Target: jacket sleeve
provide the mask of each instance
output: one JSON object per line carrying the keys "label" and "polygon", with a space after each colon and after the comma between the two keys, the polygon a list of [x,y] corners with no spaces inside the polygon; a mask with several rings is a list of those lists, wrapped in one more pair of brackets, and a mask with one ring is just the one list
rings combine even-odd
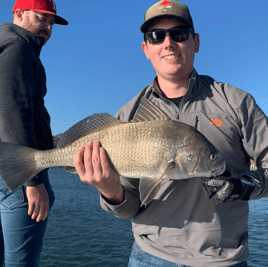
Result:
{"label": "jacket sleeve", "polygon": [[124,195],[125,199],[124,202],[118,205],[115,205],[109,204],[101,195],[100,200],[100,204],[103,209],[108,212],[121,219],[127,220],[132,218],[136,216],[140,210],[141,200],[140,202],[138,187],[139,189],[139,179],[132,179],[134,178],[129,179],[124,177],[120,177],[121,183],[123,187],[124,191]]}
{"label": "jacket sleeve", "polygon": [[[33,101],[35,87],[38,81],[39,65],[28,44],[15,40],[13,41],[9,41],[1,45],[0,58],[0,67],[1,65],[0,75],[0,137],[2,141],[14,143],[29,147],[36,148],[36,144],[34,130]],[[28,182],[31,185],[36,185],[43,182],[43,173],[41,173]]]}
{"label": "jacket sleeve", "polygon": [[262,197],[268,197],[268,120],[263,111],[259,107],[252,96],[249,93],[246,98],[245,97],[241,105],[238,109],[239,116],[241,120],[242,130],[241,128],[242,135],[242,139],[243,145],[250,158],[254,159],[256,163],[258,169],[254,171],[252,169],[249,173],[258,179],[263,187],[256,187],[250,198],[251,199],[258,199]]}

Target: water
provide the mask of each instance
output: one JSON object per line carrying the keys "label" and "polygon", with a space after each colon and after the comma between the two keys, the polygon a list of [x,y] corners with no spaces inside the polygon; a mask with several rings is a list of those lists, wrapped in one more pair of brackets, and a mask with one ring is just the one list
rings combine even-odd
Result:
{"label": "water", "polygon": [[67,173],[60,168],[54,168],[49,171],[50,180],[56,197],[54,205],[50,213],[43,249],[40,267],[69,267],[73,266],[82,267],[94,267],[98,266],[113,267],[127,266],[128,258],[129,257],[133,241],[131,230],[131,222],[118,219],[102,210],[99,201],[99,192],[93,187],[82,183],[77,175]]}
{"label": "water", "polygon": [[252,267],[268,267],[268,198],[262,198],[264,199],[250,201],[249,203],[250,209],[248,225],[249,231],[249,253],[250,251],[249,266]]}
{"label": "water", "polygon": [[[56,200],[50,214],[46,235],[44,241],[41,263],[41,267],[115,267],[126,267],[131,250],[133,239],[131,228],[131,222],[119,219],[107,213],[100,208],[98,191],[93,187],[85,184],[81,182],[78,176],[67,173],[60,168],[54,168],[49,171],[50,179],[52,185],[56,196]],[[248,261],[250,267],[268,267],[268,197],[260,200],[250,202],[249,235],[250,257]]]}

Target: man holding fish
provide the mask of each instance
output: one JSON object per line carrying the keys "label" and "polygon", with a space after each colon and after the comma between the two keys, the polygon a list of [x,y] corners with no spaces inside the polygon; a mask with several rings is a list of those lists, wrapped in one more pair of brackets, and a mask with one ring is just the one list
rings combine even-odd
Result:
{"label": "man holding fish", "polygon": [[[187,157],[180,157],[184,152],[176,153],[177,162],[169,159],[166,164],[154,178],[147,179],[141,175],[137,178],[120,175],[111,166],[106,151],[98,141],[90,142],[78,150],[75,157],[75,167],[82,181],[98,188],[101,194],[100,200],[103,209],[122,219],[132,219],[132,225],[135,241],[129,263],[130,267],[143,266],[191,266],[210,267],[231,266],[242,267],[247,266],[248,251],[247,238],[248,200],[268,197],[268,120],[251,95],[227,84],[216,82],[212,77],[199,75],[193,66],[195,54],[199,49],[199,34],[195,33],[194,26],[188,7],[176,0],[162,1],[156,3],[146,11],[145,20],[141,27],[144,38],[142,48],[146,56],[150,60],[157,74],[153,82],[143,90],[117,112],[116,117],[125,122],[149,121],[153,120],[154,109],[147,106],[147,99],[173,120],[191,125],[205,136],[221,153],[211,153],[211,158],[204,158],[198,149],[198,142],[191,146],[195,139],[186,134],[184,139],[179,140],[176,149],[180,151],[191,147],[192,151],[187,153]],[[254,159],[258,168],[256,171],[250,171],[250,159]],[[216,158],[218,162],[212,173],[208,171]],[[174,143],[170,148],[170,155],[175,148]],[[162,116],[156,111],[158,120]],[[139,146],[138,142],[133,142],[133,146]],[[196,166],[202,161],[202,167]]]}

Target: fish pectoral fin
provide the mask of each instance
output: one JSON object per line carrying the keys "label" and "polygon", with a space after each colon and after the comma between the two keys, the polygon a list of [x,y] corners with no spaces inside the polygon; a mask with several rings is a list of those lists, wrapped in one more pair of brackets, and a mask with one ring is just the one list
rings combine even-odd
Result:
{"label": "fish pectoral fin", "polygon": [[139,190],[140,195],[140,199],[142,203],[141,205],[147,206],[153,199],[156,195],[164,183],[164,179],[163,178],[166,173],[175,166],[174,162],[168,162],[163,172],[159,178],[144,178],[140,179]]}
{"label": "fish pectoral fin", "polygon": [[151,178],[143,178],[141,179],[140,180],[139,189],[140,195],[140,199],[142,203],[141,205],[147,206],[153,199],[154,198],[161,187],[163,183],[163,178],[159,179]]}
{"label": "fish pectoral fin", "polygon": [[76,167],[71,167],[68,166],[64,167],[64,169],[65,171],[73,174],[77,174],[77,172],[75,168]]}

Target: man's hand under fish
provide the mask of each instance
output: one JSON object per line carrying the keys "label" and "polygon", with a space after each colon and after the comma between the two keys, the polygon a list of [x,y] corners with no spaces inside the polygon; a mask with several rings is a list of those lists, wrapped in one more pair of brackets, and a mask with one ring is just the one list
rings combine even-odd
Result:
{"label": "man's hand under fish", "polygon": [[74,159],[75,167],[80,178],[82,182],[86,183],[95,187],[99,190],[103,197],[107,199],[109,203],[117,204],[121,204],[124,200],[124,192],[120,180],[119,176],[111,167],[107,155],[106,151],[101,146],[99,142],[95,141],[94,143],[90,142],[84,147],[80,147],[76,153]]}

